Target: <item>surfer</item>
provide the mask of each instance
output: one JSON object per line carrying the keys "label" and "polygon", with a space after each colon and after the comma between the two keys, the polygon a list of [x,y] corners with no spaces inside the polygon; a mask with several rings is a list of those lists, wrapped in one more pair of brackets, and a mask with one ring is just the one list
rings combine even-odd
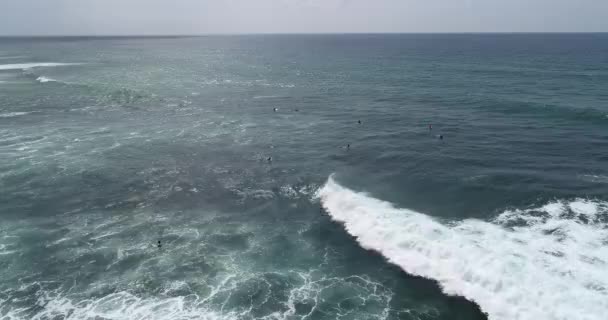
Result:
{"label": "surfer", "polygon": [[277,108],[275,106],[273,109],[274,112],[277,112]]}
{"label": "surfer", "polygon": [[429,124],[429,131],[433,130],[432,129],[432,124]]}
{"label": "surfer", "polygon": [[349,150],[350,150],[350,144],[347,144],[347,145],[346,149]]}

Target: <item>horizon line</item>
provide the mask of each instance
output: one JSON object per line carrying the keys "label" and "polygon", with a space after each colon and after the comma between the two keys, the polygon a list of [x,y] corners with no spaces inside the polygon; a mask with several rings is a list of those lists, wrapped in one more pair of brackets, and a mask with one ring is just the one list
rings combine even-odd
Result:
{"label": "horizon line", "polygon": [[169,38],[192,37],[223,36],[251,36],[274,35],[472,35],[477,34],[481,35],[486,34],[504,35],[521,34],[603,34],[608,33],[608,31],[513,31],[479,32],[474,32],[310,32],[276,33],[272,32],[248,33],[208,33],[186,34],[50,34],[46,35],[42,34],[20,35],[4,35],[0,34],[0,38],[71,38],[105,38],[110,37],[117,38],[124,37],[122,38],[144,37],[157,38],[164,37]]}

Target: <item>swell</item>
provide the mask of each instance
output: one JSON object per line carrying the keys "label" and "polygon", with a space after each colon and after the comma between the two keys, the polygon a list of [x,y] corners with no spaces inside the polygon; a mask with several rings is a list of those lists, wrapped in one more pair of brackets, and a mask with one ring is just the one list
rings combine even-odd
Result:
{"label": "swell", "polygon": [[541,117],[544,119],[553,119],[559,121],[580,121],[588,123],[604,124],[608,123],[608,109],[604,110],[603,105],[600,101],[594,106],[578,106],[573,104],[531,101],[504,96],[505,97],[490,95],[458,95],[450,96],[429,94],[416,96],[413,101],[426,104],[440,105],[446,107],[459,106],[463,108],[472,108],[479,111],[486,112],[513,117]]}
{"label": "swell", "polygon": [[509,115],[536,115],[558,119],[562,119],[602,123],[608,123],[608,111],[604,111],[593,107],[577,107],[563,104],[545,103],[507,99],[489,99],[480,102],[482,108],[490,111],[497,112]]}

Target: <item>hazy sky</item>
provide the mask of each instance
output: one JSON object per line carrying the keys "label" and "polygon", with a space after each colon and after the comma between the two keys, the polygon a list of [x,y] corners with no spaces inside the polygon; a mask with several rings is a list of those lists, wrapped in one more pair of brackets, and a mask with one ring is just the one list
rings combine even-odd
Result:
{"label": "hazy sky", "polygon": [[197,34],[220,33],[292,33],[345,32],[560,32],[608,31],[608,0],[0,0],[0,35],[97,34]]}

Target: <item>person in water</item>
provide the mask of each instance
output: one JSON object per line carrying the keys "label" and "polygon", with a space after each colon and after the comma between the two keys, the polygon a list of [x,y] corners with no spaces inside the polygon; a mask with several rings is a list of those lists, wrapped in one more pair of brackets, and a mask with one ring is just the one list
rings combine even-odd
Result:
{"label": "person in water", "polygon": [[277,108],[275,106],[273,109],[274,112],[277,112]]}
{"label": "person in water", "polygon": [[358,120],[358,124],[362,124],[361,120]]}
{"label": "person in water", "polygon": [[347,145],[346,149],[349,150],[350,150],[350,144],[347,144]]}
{"label": "person in water", "polygon": [[272,157],[268,157],[267,161],[270,162],[272,162]]}
{"label": "person in water", "polygon": [[442,140],[443,140],[443,135],[439,135],[439,139]]}
{"label": "person in water", "polygon": [[429,124],[429,130],[432,130],[432,124]]}
{"label": "person in water", "polygon": [[160,250],[162,247],[162,245],[160,240],[158,240],[157,248],[158,247]]}

